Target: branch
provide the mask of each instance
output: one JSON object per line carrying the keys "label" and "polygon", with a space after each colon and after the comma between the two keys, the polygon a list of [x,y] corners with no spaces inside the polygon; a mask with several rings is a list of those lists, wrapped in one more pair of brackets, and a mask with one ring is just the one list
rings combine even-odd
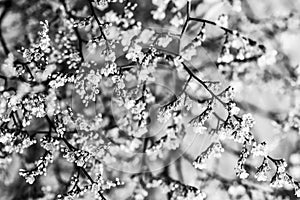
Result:
{"label": "branch", "polygon": [[107,41],[107,39],[104,33],[102,25],[97,16],[94,8],[92,2],[92,0],[88,0],[90,8],[92,12],[92,14],[96,21],[99,27],[101,34],[101,35],[103,38],[104,39]]}

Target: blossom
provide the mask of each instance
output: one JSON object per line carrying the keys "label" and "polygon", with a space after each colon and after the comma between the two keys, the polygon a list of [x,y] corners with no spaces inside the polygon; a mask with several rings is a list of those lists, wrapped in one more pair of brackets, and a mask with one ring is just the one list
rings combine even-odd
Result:
{"label": "blossom", "polygon": [[177,28],[183,25],[184,23],[184,18],[183,18],[181,13],[179,12],[170,20],[170,24],[174,26],[174,27],[178,27]]}
{"label": "blossom", "polygon": [[228,16],[224,14],[223,14],[219,16],[217,21],[216,22],[217,25],[223,27],[227,28],[228,26]]}
{"label": "blossom", "polygon": [[205,163],[208,159],[208,158],[212,156],[215,157],[220,157],[222,152],[224,152],[224,148],[222,146],[220,142],[217,142],[213,143],[203,152],[194,160],[193,165],[196,169],[204,169],[206,165],[206,163]]}
{"label": "blossom", "polygon": [[300,186],[299,182],[296,182],[296,180],[293,184],[294,189],[295,193],[295,194],[299,199],[300,195]]}
{"label": "blossom", "polygon": [[231,116],[238,115],[240,111],[240,108],[237,107],[235,103],[231,102],[230,102],[226,105],[228,105],[228,111]]}
{"label": "blossom", "polygon": [[252,147],[251,152],[253,155],[253,156],[257,157],[255,156],[266,156],[266,144],[267,143],[263,142],[259,144],[258,144],[255,142],[254,142]]}
{"label": "blossom", "polygon": [[25,181],[29,183],[29,184],[33,184],[36,179],[37,176],[46,175],[46,168],[47,168],[49,164],[53,162],[53,155],[49,152],[45,152],[45,153],[39,160],[35,161],[35,168],[34,168],[31,170],[20,169],[19,171],[19,175],[25,178]]}
{"label": "blossom", "polygon": [[[42,26],[42,31],[39,32],[40,37],[39,46],[40,47],[42,51],[48,52],[50,50],[48,49],[50,46],[50,38],[48,34],[49,30],[49,25],[47,20],[43,21],[45,22],[40,22],[40,23]],[[37,60],[39,60],[38,58]]]}
{"label": "blossom", "polygon": [[151,39],[155,33],[155,31],[153,30],[148,29],[144,29],[141,33],[138,39],[137,38],[138,43],[139,41],[146,44]]}
{"label": "blossom", "polygon": [[156,9],[158,10],[151,11],[152,16],[153,14],[153,19],[161,21],[162,20],[166,17],[165,10],[163,9]]}
{"label": "blossom", "polygon": [[169,45],[172,40],[172,38],[167,35],[164,37],[159,37],[157,40],[157,45],[165,48]]}
{"label": "blossom", "polygon": [[267,176],[265,173],[261,172],[257,172],[255,175],[255,177],[257,180],[258,181],[266,181],[268,177]]}
{"label": "blossom", "polygon": [[246,179],[249,175],[249,174],[245,169],[245,164],[249,155],[249,149],[248,151],[247,146],[246,144],[248,143],[244,143],[243,146],[242,150],[239,157],[237,164],[236,168],[235,166],[236,174],[237,176],[242,179]]}
{"label": "blossom", "polygon": [[191,120],[190,120],[189,124],[194,127],[201,127],[203,126],[205,121],[208,120],[212,112],[212,107],[210,104],[201,114]]}
{"label": "blossom", "polygon": [[243,168],[241,168],[237,170],[236,175],[241,179],[246,179],[249,175],[249,173]]}
{"label": "blossom", "polygon": [[288,180],[289,182],[288,175],[287,177],[286,173],[277,173],[277,171],[273,177],[272,177],[271,181],[270,186],[276,188],[280,188],[289,183]]}
{"label": "blossom", "polygon": [[255,122],[253,117],[252,114],[248,113],[249,114],[244,114],[242,117],[242,121],[241,126],[243,127],[247,127],[252,128]]}
{"label": "blossom", "polygon": [[172,112],[176,111],[181,109],[184,104],[185,95],[182,95],[177,98],[169,103],[163,106],[159,109],[158,116],[158,121],[162,123],[165,122],[166,122],[171,118],[172,114]]}
{"label": "blossom", "polygon": [[126,53],[126,58],[129,60],[136,61],[140,62],[144,57],[145,56],[143,52],[142,51],[142,46],[138,45],[139,44],[136,44],[132,45],[129,49],[127,55]]}
{"label": "blossom", "polygon": [[226,101],[230,101],[233,100],[235,93],[235,91],[233,87],[231,86],[227,87],[221,94],[219,94],[220,97]]}

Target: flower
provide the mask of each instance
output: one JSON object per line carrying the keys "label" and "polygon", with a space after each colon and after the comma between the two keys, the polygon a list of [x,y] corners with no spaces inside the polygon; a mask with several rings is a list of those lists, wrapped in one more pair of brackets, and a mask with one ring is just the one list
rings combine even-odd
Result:
{"label": "flower", "polygon": [[172,40],[172,38],[167,35],[164,37],[162,37],[158,38],[157,43],[157,45],[165,48],[169,45]]}
{"label": "flower", "polygon": [[255,178],[258,180],[256,181],[266,181],[268,177],[267,176],[264,172],[258,172],[255,174]]}
{"label": "flower", "polygon": [[300,197],[300,183],[295,181],[294,181],[293,185],[294,187],[295,195],[298,197]]}
{"label": "flower", "polygon": [[257,180],[258,181],[266,181],[268,177],[267,178],[266,172],[270,171],[271,169],[269,165],[268,160],[265,156],[264,159],[260,167],[258,167],[258,169],[255,175],[255,177]]}
{"label": "flower", "polygon": [[267,155],[266,148],[266,142],[261,142],[263,143],[257,144],[255,141],[252,146],[251,153],[252,153],[254,157],[259,156],[265,156]]}
{"label": "flower", "polygon": [[193,165],[196,169],[204,169],[206,165],[206,163],[205,163],[208,159],[208,158],[212,156],[215,157],[220,157],[222,152],[224,152],[224,149],[219,141],[214,143],[213,143],[203,152],[194,160]]}
{"label": "flower", "polygon": [[216,22],[217,25],[223,27],[227,28],[228,26],[228,16],[224,14],[223,14],[219,16],[217,21]]}
{"label": "flower", "polygon": [[148,29],[144,29],[141,33],[138,39],[137,38],[137,42],[141,42],[146,44],[151,38],[155,33],[155,31]]}
{"label": "flower", "polygon": [[246,179],[249,175],[248,171],[247,173],[246,170],[243,168],[239,169],[236,173],[236,175],[241,179]]}
{"label": "flower", "polygon": [[253,117],[252,114],[248,113],[249,114],[244,114],[242,117],[242,121],[241,126],[243,127],[247,127],[251,128],[253,127],[255,122]]}
{"label": "flower", "polygon": [[[45,22],[40,22],[40,23],[42,26],[42,31],[39,32],[40,37],[39,46],[41,49],[43,51],[47,53],[49,52],[50,42],[50,38],[48,34],[49,30],[49,25],[47,20],[43,21]],[[38,60],[39,60],[39,58],[35,59]],[[37,56],[37,55],[38,54],[34,55]]]}
{"label": "flower", "polygon": [[203,126],[205,121],[208,120],[212,112],[212,106],[210,103],[207,108],[199,115],[191,120],[190,120],[189,124],[193,127],[201,127]]}
{"label": "flower", "polygon": [[288,184],[288,180],[286,174],[287,173],[277,173],[277,171],[273,177],[272,177],[271,181],[270,186],[276,188],[280,188],[287,184]]}
{"label": "flower", "polygon": [[178,27],[177,28],[183,25],[184,23],[184,18],[183,18],[181,13],[179,12],[170,20],[170,24],[174,26],[174,27]]}

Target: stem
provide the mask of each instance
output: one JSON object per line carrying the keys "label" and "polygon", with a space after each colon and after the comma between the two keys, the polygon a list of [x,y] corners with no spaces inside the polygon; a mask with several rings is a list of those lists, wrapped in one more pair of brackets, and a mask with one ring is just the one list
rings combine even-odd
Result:
{"label": "stem", "polygon": [[97,16],[94,8],[92,2],[92,0],[88,0],[89,4],[92,14],[96,21],[99,27],[101,34],[101,35],[103,38],[104,39],[107,41],[107,39],[104,33],[102,25]]}
{"label": "stem", "polygon": [[187,66],[183,61],[182,63],[184,67],[185,71],[187,71],[187,73],[200,83],[211,95],[211,96],[219,101],[225,108],[227,107],[225,103],[216,95],[211,91],[205,83],[204,81],[203,81],[194,74]]}
{"label": "stem", "polygon": [[[84,58],[82,48],[83,39],[81,37],[77,27],[73,27],[73,29],[75,33],[78,40],[78,48],[81,59],[84,61]],[[70,18],[75,19],[75,17],[72,13],[72,12],[67,9],[67,5],[65,0],[61,0],[62,3],[65,11],[67,14],[69,19]]]}
{"label": "stem", "polygon": [[[216,22],[215,22],[208,20],[200,18],[190,17],[191,6],[190,1],[191,0],[188,0],[187,3],[187,15],[186,20],[183,27],[180,37],[180,39],[183,35],[187,27],[189,21],[193,21],[198,22],[210,24],[210,25],[215,26],[221,29],[227,33],[232,34],[230,35],[235,35],[238,37],[240,37],[245,40],[249,42],[249,44],[253,46],[257,45],[257,42],[247,37],[243,36],[241,36],[239,32],[230,29],[222,26],[217,25]],[[264,52],[265,52],[265,48],[264,45],[259,44],[258,47]]]}

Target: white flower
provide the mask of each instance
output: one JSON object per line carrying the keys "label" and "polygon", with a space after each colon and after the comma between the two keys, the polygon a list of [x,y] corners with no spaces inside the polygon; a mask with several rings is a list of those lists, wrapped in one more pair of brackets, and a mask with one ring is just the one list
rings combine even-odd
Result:
{"label": "white flower", "polygon": [[287,164],[285,160],[283,159],[279,160],[276,164],[278,173],[284,173],[287,166]]}
{"label": "white flower", "polygon": [[143,43],[147,43],[155,33],[155,31],[148,29],[144,29],[140,35],[138,40],[136,41],[141,41]]}
{"label": "white flower", "polygon": [[257,178],[257,181],[266,181],[268,177],[267,176],[264,171],[259,171],[261,172],[257,172],[255,175],[256,180]]}
{"label": "white flower", "polygon": [[300,189],[299,188],[295,191],[295,195],[300,198]]}
{"label": "white flower", "polygon": [[266,156],[267,152],[266,151],[267,149],[266,144],[265,142],[259,143],[261,144],[257,144],[255,141],[252,147],[251,152],[252,153],[254,157],[261,156]]}
{"label": "white flower", "polygon": [[272,180],[270,184],[271,187],[278,188],[283,187],[284,183],[284,181],[279,177],[277,173],[276,174]]}
{"label": "white flower", "polygon": [[[40,38],[39,47],[40,47],[42,51],[48,51],[50,46],[50,38],[48,34],[49,30],[49,27],[48,22],[46,19],[45,22],[40,22],[40,23],[42,26],[42,31],[39,32]],[[39,58],[35,59],[38,60],[39,60]]]}
{"label": "white flower", "polygon": [[228,16],[224,14],[223,14],[219,16],[217,21],[216,22],[217,25],[223,27],[227,28],[228,26]]}
{"label": "white flower", "polygon": [[191,46],[188,48],[183,52],[182,53],[182,58],[188,61],[190,61],[194,55],[195,56],[197,53],[196,47],[195,49],[193,46]]}
{"label": "white flower", "polygon": [[242,117],[242,121],[241,126],[243,127],[247,127],[252,128],[254,126],[255,122],[253,117],[252,114],[248,113],[249,114],[244,114]]}
{"label": "white flower", "polygon": [[106,9],[106,7],[107,9],[109,5],[107,0],[97,0],[96,3],[96,7],[100,10],[102,11]]}
{"label": "white flower", "polygon": [[182,9],[186,4],[188,2],[185,0],[172,0],[172,1],[175,5],[178,10]]}
{"label": "white flower", "polygon": [[193,165],[196,169],[201,169],[199,170],[204,169],[206,168],[206,164],[205,163],[197,162],[196,162],[194,160]]}
{"label": "white flower", "polygon": [[140,146],[142,143],[142,141],[140,139],[134,138],[131,142],[129,147],[131,151],[133,151],[140,147]]}
{"label": "white flower", "polygon": [[242,170],[238,176],[242,179],[246,179],[249,175],[249,173],[247,173],[244,169],[243,172]]}
{"label": "white flower", "polygon": [[134,44],[128,51],[127,55],[126,53],[126,57],[128,60],[137,61],[141,61],[144,57],[145,56],[143,52],[142,51],[142,46],[138,45],[139,44]]}
{"label": "white flower", "polygon": [[299,182],[294,182],[294,186],[295,194],[297,197],[300,197],[300,187]]}
{"label": "white flower", "polygon": [[128,47],[132,41],[132,38],[140,33],[140,29],[136,28],[135,29],[131,29],[126,31],[123,31],[122,34],[121,39],[122,37],[121,43],[124,47],[124,50],[127,50]]}
{"label": "white flower", "polygon": [[135,101],[133,100],[128,100],[128,98],[125,102],[124,107],[125,105],[125,108],[129,110],[130,109],[134,107],[135,103]]}
{"label": "white flower", "polygon": [[165,10],[163,9],[159,9],[151,11],[152,16],[153,14],[153,19],[156,20],[160,21],[164,19],[166,16]]}
{"label": "white flower", "polygon": [[177,28],[184,24],[184,19],[179,11],[170,21],[170,24]]}
{"label": "white flower", "polygon": [[212,108],[210,104],[202,113],[191,120],[190,120],[189,124],[193,127],[203,127],[203,126],[206,120],[207,121],[210,117],[212,112]]}
{"label": "white flower", "polygon": [[166,47],[167,47],[172,40],[172,38],[167,35],[168,36],[162,37],[160,37],[157,41],[157,45],[165,48]]}
{"label": "white flower", "polygon": [[25,180],[26,182],[30,184],[33,184],[35,180],[34,176],[32,175],[28,176],[25,178]]}

